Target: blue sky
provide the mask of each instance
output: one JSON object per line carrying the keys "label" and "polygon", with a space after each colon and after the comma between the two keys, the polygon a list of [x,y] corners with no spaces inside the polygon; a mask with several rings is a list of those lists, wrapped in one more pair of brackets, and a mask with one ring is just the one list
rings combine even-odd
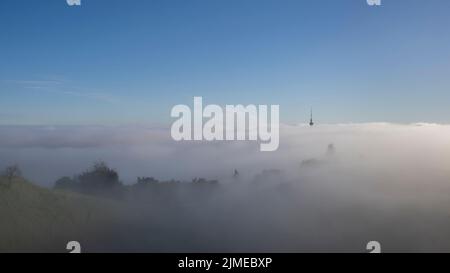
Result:
{"label": "blue sky", "polygon": [[382,7],[369,7],[364,0],[272,0],[158,0],[82,0],[82,7],[70,7],[62,0],[1,0],[0,5],[0,124],[43,124],[48,125],[97,124],[170,124],[170,108],[176,104],[192,104],[193,96],[202,96],[205,103],[224,104],[280,104],[281,122],[294,123],[307,121],[310,106],[314,107],[317,121],[327,123],[384,121],[391,122],[450,122],[450,15],[450,0],[382,0]]}

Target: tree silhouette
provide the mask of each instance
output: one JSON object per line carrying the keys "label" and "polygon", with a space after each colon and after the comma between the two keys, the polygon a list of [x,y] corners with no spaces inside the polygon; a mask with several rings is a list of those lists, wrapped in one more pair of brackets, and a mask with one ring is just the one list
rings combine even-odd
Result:
{"label": "tree silhouette", "polygon": [[85,172],[78,176],[76,180],[79,184],[80,190],[87,193],[99,193],[104,192],[110,190],[117,189],[122,185],[119,180],[119,176],[117,172],[113,169],[108,167],[105,162],[97,162],[91,169]]}
{"label": "tree silhouette", "polygon": [[2,174],[8,181],[8,186],[10,186],[14,178],[17,178],[22,176],[22,173],[18,165],[16,164],[11,166],[6,167]]}
{"label": "tree silhouette", "polygon": [[89,169],[81,174],[74,176],[74,178],[67,177],[63,177],[57,180],[54,187],[57,189],[74,191],[86,194],[95,195],[111,196],[118,197],[124,189],[122,183],[120,182],[118,173],[113,169],[107,166],[106,162],[97,162]]}

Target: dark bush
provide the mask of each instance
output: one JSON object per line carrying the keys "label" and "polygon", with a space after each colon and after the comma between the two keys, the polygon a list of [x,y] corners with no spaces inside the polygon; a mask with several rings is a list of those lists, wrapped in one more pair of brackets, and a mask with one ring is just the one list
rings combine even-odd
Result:
{"label": "dark bush", "polygon": [[118,173],[114,169],[110,168],[103,162],[99,162],[94,164],[91,168],[81,174],[76,176],[72,179],[68,177],[64,177],[59,179],[55,182],[55,188],[59,189],[68,190],[74,191],[86,194],[95,195],[99,195],[111,197],[117,197],[122,194],[123,188],[122,183],[120,182]]}

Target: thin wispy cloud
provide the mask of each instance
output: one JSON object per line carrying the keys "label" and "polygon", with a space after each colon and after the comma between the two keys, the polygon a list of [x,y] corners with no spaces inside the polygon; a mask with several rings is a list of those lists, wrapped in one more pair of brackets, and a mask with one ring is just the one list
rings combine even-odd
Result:
{"label": "thin wispy cloud", "polygon": [[30,90],[34,90],[42,92],[52,93],[56,95],[70,96],[75,97],[98,101],[106,103],[116,103],[120,101],[117,97],[98,89],[83,87],[75,85],[72,82],[64,80],[6,80],[4,82],[16,85],[24,89]]}
{"label": "thin wispy cloud", "polygon": [[10,83],[11,83],[23,85],[30,85],[43,86],[54,85],[58,85],[63,83],[62,81],[54,80],[6,80],[3,82]]}

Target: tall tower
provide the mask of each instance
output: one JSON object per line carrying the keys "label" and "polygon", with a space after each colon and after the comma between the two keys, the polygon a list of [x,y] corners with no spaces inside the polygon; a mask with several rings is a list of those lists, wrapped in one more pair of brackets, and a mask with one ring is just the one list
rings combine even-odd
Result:
{"label": "tall tower", "polygon": [[310,117],[310,121],[309,125],[312,126],[314,125],[313,119],[313,115],[312,108],[311,109]]}

